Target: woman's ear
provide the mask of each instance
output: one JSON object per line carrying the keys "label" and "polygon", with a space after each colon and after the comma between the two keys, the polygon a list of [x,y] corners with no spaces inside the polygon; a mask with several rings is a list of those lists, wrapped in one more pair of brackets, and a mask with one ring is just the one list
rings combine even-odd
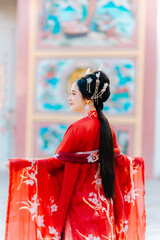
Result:
{"label": "woman's ear", "polygon": [[86,104],[90,105],[88,104],[90,104],[90,100],[86,99]]}
{"label": "woman's ear", "polygon": [[89,104],[93,104],[93,100],[90,100],[86,99],[86,104],[91,105]]}

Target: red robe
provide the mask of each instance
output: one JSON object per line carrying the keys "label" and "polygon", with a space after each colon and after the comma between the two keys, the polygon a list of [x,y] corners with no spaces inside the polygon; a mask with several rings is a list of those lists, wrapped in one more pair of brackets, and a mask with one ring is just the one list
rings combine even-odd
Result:
{"label": "red robe", "polygon": [[116,136],[112,127],[114,143],[116,180],[115,181],[115,196],[112,200],[105,197],[101,180],[98,154],[99,142],[99,131],[100,123],[96,111],[88,113],[88,116],[70,125],[64,136],[53,157],[45,159],[10,159],[10,178],[5,240],[52,240],[64,239],[67,240],[106,240],[144,240],[145,230],[144,186],[144,163],[142,158],[133,158],[125,156],[119,152]]}

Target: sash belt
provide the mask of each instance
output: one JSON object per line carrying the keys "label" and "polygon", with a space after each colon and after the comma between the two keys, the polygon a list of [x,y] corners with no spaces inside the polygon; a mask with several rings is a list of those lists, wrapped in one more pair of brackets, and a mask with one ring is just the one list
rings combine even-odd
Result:
{"label": "sash belt", "polygon": [[[95,151],[81,152],[72,153],[68,152],[59,152],[53,156],[55,159],[60,160],[65,162],[80,163],[94,163],[99,161],[99,151],[97,150],[93,150]],[[114,150],[114,157],[116,158],[121,156],[121,154],[118,148],[117,148],[115,149]]]}

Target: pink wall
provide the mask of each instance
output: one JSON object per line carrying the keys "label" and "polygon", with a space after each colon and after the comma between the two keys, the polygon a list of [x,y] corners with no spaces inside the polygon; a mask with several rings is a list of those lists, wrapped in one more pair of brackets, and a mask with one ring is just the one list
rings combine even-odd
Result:
{"label": "pink wall", "polygon": [[143,112],[143,116],[142,139],[142,153],[145,160],[145,164],[146,174],[147,177],[151,177],[153,176],[154,146],[154,135],[155,113],[155,103],[156,97],[155,99],[156,89],[156,51],[157,37],[156,33],[157,21],[157,0],[152,0],[154,1],[147,0],[146,22],[146,26],[145,55],[144,78],[144,89]]}

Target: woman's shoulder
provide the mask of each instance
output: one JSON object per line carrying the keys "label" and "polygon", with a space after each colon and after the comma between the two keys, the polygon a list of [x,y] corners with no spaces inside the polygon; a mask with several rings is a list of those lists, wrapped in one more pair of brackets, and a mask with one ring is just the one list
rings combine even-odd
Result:
{"label": "woman's shoulder", "polygon": [[85,129],[89,129],[94,127],[98,125],[99,127],[99,119],[93,118],[95,119],[90,119],[86,117],[85,117],[81,119],[76,121],[70,125],[70,129],[71,127],[73,131],[73,129],[76,131],[81,129],[81,130]]}

